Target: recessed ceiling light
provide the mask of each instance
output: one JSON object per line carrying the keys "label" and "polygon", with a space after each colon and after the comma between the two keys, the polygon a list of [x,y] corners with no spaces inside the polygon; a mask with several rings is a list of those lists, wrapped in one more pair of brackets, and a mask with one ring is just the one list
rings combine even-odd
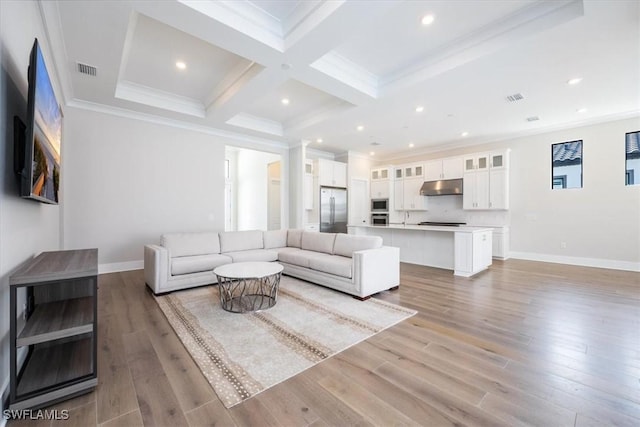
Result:
{"label": "recessed ceiling light", "polygon": [[424,111],[424,107],[422,106],[417,106],[415,110],[418,113],[420,113]]}
{"label": "recessed ceiling light", "polygon": [[587,108],[581,108],[575,111],[578,113],[583,113],[587,112]]}
{"label": "recessed ceiling light", "polygon": [[577,78],[573,78],[567,81],[568,84],[571,85],[575,85],[581,82],[582,80],[582,78],[578,77]]}
{"label": "recessed ceiling light", "polygon": [[181,70],[185,70],[186,68],[186,63],[181,61],[179,61],[175,64],[177,68]]}
{"label": "recessed ceiling light", "polygon": [[364,130],[364,126],[362,125],[358,125],[356,129],[358,130],[356,131],[362,131]]}
{"label": "recessed ceiling light", "polygon": [[290,102],[288,98],[282,98],[281,103],[284,105],[289,105]]}
{"label": "recessed ceiling light", "polygon": [[469,132],[465,132],[467,131],[461,133],[462,138],[463,137],[465,137],[469,135]]}
{"label": "recessed ceiling light", "polygon": [[433,23],[435,19],[435,16],[432,14],[428,14],[424,16],[423,16],[421,20],[422,25],[427,26]]}
{"label": "recessed ceiling light", "polygon": [[322,138],[319,138],[315,141],[318,143],[322,143],[323,142]]}
{"label": "recessed ceiling light", "polygon": [[409,148],[413,148],[415,145],[412,143],[410,143],[409,146]]}
{"label": "recessed ceiling light", "polygon": [[374,150],[373,152],[372,150],[369,154],[371,155],[369,156],[374,156],[375,154]]}

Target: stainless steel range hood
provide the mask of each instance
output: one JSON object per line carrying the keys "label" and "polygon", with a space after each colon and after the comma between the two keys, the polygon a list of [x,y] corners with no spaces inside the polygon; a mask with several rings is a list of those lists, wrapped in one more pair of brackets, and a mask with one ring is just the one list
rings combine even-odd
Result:
{"label": "stainless steel range hood", "polygon": [[424,182],[420,190],[420,194],[424,196],[456,195],[463,195],[463,179],[451,179],[447,180],[430,181]]}

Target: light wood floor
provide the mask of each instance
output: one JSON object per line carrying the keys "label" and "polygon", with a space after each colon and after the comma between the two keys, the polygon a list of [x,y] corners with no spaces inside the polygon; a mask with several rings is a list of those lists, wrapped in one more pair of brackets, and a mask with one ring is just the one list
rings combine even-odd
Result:
{"label": "light wood floor", "polygon": [[59,422],[63,426],[210,425],[300,426],[389,425],[590,426],[617,425],[640,426],[640,274],[608,270],[511,260],[492,264],[491,270],[471,279],[455,278],[450,271],[402,264],[400,291],[382,293],[377,297],[419,310],[417,315],[229,410],[224,408],[144,287],[142,271],[108,274],[99,276],[99,386],[95,392],[57,405],[57,409],[70,409],[70,420]]}

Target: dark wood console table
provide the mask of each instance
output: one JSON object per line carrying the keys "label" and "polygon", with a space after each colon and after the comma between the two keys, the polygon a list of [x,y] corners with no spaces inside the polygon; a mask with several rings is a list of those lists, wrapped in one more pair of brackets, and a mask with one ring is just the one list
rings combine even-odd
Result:
{"label": "dark wood console table", "polygon": [[[44,252],[24,264],[10,278],[10,390],[9,409],[40,408],[91,391],[97,384],[97,299],[98,249],[75,250]],[[24,361],[20,366],[19,357],[26,354]],[[24,288],[25,292],[19,292],[19,288]]]}

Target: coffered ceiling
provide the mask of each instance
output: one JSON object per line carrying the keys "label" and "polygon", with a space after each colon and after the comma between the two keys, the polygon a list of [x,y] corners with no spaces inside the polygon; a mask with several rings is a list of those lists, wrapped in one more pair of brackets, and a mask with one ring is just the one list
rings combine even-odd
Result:
{"label": "coffered ceiling", "polygon": [[[336,152],[352,150],[388,158],[410,149],[421,150],[477,143],[558,128],[640,114],[640,10],[638,1],[523,0],[393,1],[258,1],[74,1],[41,2],[65,101],[72,104],[116,109],[121,113],[143,114],[187,126],[202,127],[287,146],[310,140],[313,148]],[[95,77],[78,72],[77,62],[97,68]],[[521,94],[523,99],[509,103],[507,96]],[[424,26],[420,20],[430,14],[432,23]],[[578,84],[568,85],[571,78],[582,78]]]}

